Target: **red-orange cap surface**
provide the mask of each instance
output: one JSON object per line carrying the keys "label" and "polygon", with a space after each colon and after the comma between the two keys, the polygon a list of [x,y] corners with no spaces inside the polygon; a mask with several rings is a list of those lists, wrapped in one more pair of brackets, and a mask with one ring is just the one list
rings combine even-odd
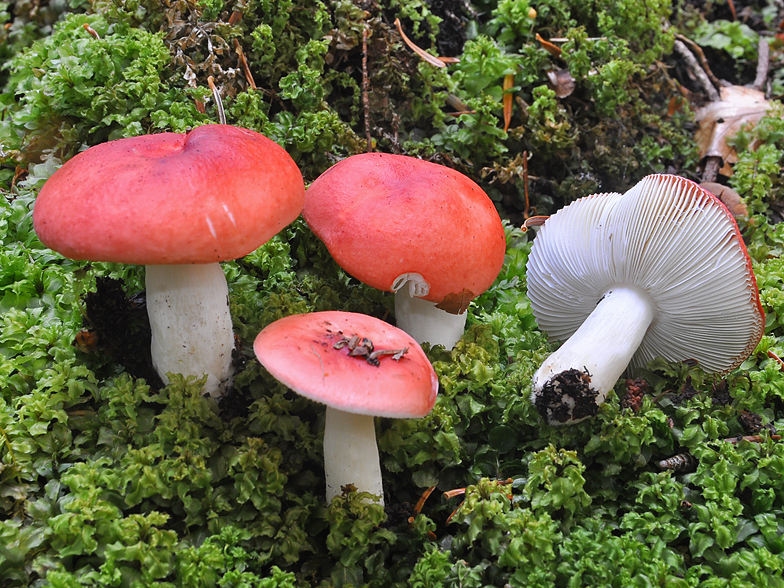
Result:
{"label": "red-orange cap surface", "polygon": [[[396,418],[417,418],[427,415],[435,404],[438,387],[437,377],[429,361],[416,341],[403,331],[381,320],[362,314],[337,311],[327,311],[289,316],[274,322],[261,331],[254,342],[254,350],[261,364],[278,380],[301,395],[339,410],[358,414]],[[370,339],[376,351],[409,349],[399,360],[385,354],[378,358],[379,366],[373,365],[361,356],[350,356],[348,341],[355,336]]]}
{"label": "red-orange cap surface", "polygon": [[259,133],[226,125],[204,125],[185,134],[165,133],[116,140],[94,146],[70,159],[46,182],[35,203],[34,224],[40,240],[48,247],[70,258],[148,265],[163,264],[211,263],[241,257],[257,248],[298,217],[304,202],[304,184],[300,171],[285,150]]}
{"label": "red-orange cap surface", "polygon": [[350,274],[366,284],[390,292],[394,280],[404,273],[419,273],[430,285],[430,291],[423,298],[450,312],[462,312],[470,300],[483,292],[493,283],[503,264],[506,243],[502,223],[492,201],[475,182],[451,168],[405,156],[377,153],[369,153],[349,157],[335,165],[315,180],[306,192],[304,216],[311,229],[327,246],[334,259]]}

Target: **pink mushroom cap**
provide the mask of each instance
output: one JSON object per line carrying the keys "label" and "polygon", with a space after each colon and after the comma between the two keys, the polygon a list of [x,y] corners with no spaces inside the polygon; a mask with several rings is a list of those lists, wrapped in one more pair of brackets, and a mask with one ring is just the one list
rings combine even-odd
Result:
{"label": "pink mushroom cap", "polygon": [[41,190],[34,208],[34,225],[41,242],[69,258],[145,265],[211,263],[242,257],[262,245],[299,215],[304,205],[304,184],[300,171],[285,150],[259,133],[236,127],[216,124],[198,127],[187,133],[164,133],[116,140],[94,146],[75,156],[54,173]]}
{"label": "pink mushroom cap", "polygon": [[[254,350],[260,362],[275,378],[300,395],[342,411],[364,415],[397,418],[417,418],[427,415],[435,404],[438,387],[438,379],[428,359],[416,341],[405,332],[379,319],[362,314],[337,311],[326,311],[304,314],[292,315],[273,322],[259,333],[254,343]],[[345,340],[356,336],[372,340],[375,350],[408,349],[398,360],[389,355],[381,356],[377,367],[359,356],[350,356]]]}
{"label": "pink mushroom cap", "polygon": [[431,288],[422,298],[451,313],[463,312],[470,301],[491,286],[503,266],[506,244],[503,225],[491,200],[477,184],[464,175],[450,168],[411,157],[379,153],[369,153],[351,156],[336,164],[315,180],[307,190],[303,215],[310,228],[326,245],[334,259],[350,274],[364,283],[381,290],[390,291],[396,278],[407,273],[419,273]]}

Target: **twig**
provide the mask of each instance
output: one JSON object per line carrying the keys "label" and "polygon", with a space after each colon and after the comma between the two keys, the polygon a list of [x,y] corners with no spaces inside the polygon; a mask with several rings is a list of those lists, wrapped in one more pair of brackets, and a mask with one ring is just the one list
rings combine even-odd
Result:
{"label": "twig", "polygon": [[675,50],[683,57],[690,69],[694,74],[708,95],[710,101],[719,101],[720,97],[718,92],[711,82],[705,71],[700,65],[697,60],[682,41],[676,39],[674,43]]}
{"label": "twig", "polygon": [[246,79],[251,89],[257,90],[257,88],[251,72],[248,65],[246,58],[238,40],[234,38],[233,42],[234,48],[238,56],[240,64]]}
{"label": "twig", "polygon": [[[675,50],[683,57],[686,63],[706,92],[710,101],[715,102],[720,101],[720,96],[716,88],[711,81],[711,77],[717,82],[711,72],[710,76],[705,71],[710,71],[701,49],[697,48],[698,52],[703,60],[705,68],[700,65],[697,60],[681,39],[681,38],[693,45],[697,45],[685,37],[678,35],[678,39],[675,40],[674,45]],[[719,172],[723,164],[723,158],[716,156],[706,156],[702,176],[702,182],[715,182]]]}
{"label": "twig", "polygon": [[758,61],[756,75],[755,79],[751,86],[754,89],[762,91],[767,79],[770,61],[770,47],[766,37],[760,36],[758,43]]}
{"label": "twig", "polygon": [[528,165],[529,155],[526,150],[523,153],[523,179],[524,187],[525,207],[523,213],[523,217],[525,221],[529,218],[530,206],[528,186],[529,182],[528,169]]}
{"label": "twig", "polygon": [[722,85],[720,81],[713,73],[709,66],[708,61],[701,47],[696,42],[681,34],[676,34],[676,38],[688,44],[697,55],[702,66],[702,67],[714,86],[720,87]]}
{"label": "twig", "polygon": [[362,36],[362,84],[364,115],[364,122],[367,145],[366,149],[368,153],[373,151],[372,144],[369,99],[369,81],[367,60],[368,52],[368,43],[367,45],[368,33],[367,24],[365,24]]}
{"label": "twig", "polygon": [[213,76],[209,76],[207,81],[210,88],[212,92],[216,105],[218,117],[220,124],[226,124],[226,118],[222,100],[219,91],[214,82]]}
{"label": "twig", "polygon": [[723,161],[722,157],[709,155],[705,157],[705,163],[701,178],[703,183],[715,182],[720,171],[723,165]]}
{"label": "twig", "polygon": [[[741,441],[754,442],[760,443],[764,440],[762,436],[758,435],[752,435],[750,436],[741,436],[729,438],[725,438],[724,441],[732,444],[736,444]],[[777,441],[781,439],[781,436],[776,434],[771,434],[770,439]]]}

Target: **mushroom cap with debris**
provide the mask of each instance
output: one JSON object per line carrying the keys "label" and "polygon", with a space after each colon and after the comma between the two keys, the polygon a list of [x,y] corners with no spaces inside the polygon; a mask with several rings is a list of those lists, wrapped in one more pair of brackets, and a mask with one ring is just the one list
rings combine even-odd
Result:
{"label": "mushroom cap with debris", "polygon": [[[261,364],[278,380],[302,396],[342,411],[357,414],[396,418],[419,418],[429,413],[435,403],[438,389],[438,380],[430,362],[417,342],[403,331],[377,318],[357,313],[337,311],[324,311],[283,317],[264,328],[255,339],[254,350]],[[363,355],[350,356],[351,346],[347,344],[355,336],[372,350],[395,351],[399,353],[380,356],[376,366]]]}

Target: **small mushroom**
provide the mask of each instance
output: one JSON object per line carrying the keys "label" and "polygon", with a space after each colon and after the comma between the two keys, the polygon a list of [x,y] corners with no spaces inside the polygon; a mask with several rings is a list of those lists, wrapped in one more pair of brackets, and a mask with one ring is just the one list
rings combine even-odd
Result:
{"label": "small mushroom", "polygon": [[304,182],[296,165],[284,149],[257,132],[225,125],[205,125],[184,134],[166,133],[116,140],[94,146],[69,160],[46,182],[37,199],[33,216],[36,233],[46,246],[72,259],[146,265],[147,306],[152,330],[152,361],[163,382],[168,383],[167,372],[208,377],[204,392],[218,398],[232,382],[231,354],[234,344],[226,279],[219,262],[240,257],[259,247],[297,217],[304,203]]}
{"label": "small mushroom", "polygon": [[260,362],[275,378],[300,395],[327,405],[324,439],[324,460],[327,502],[341,493],[341,487],[351,484],[359,490],[380,496],[383,504],[383,490],[379,458],[375,435],[374,416],[393,418],[418,418],[427,415],[435,404],[438,387],[437,376],[420,346],[405,332],[376,318],[356,313],[332,311],[289,316],[275,321],[260,332],[254,343],[254,350]]}
{"label": "small mushroom", "polygon": [[395,313],[397,325],[421,343],[425,341],[451,349],[464,333],[467,308],[471,300],[491,286],[503,266],[506,245],[503,225],[491,200],[476,183],[453,169],[411,157],[379,153],[368,153],[348,157],[322,174],[307,190],[303,215],[311,229],[326,245],[335,260],[351,275],[374,288],[395,292]]}
{"label": "small mushroom", "polygon": [[532,401],[551,425],[576,423],[596,413],[600,404],[626,368],[642,367],[658,356],[671,361],[696,360],[706,371],[723,374],[737,367],[755,348],[763,333],[765,320],[750,259],[733,216],[719,200],[693,182],[671,175],[649,175],[625,194],[596,194],[573,202],[548,219],[536,237],[527,266],[528,293],[537,323],[552,339],[566,342],[544,362],[534,375]]}

